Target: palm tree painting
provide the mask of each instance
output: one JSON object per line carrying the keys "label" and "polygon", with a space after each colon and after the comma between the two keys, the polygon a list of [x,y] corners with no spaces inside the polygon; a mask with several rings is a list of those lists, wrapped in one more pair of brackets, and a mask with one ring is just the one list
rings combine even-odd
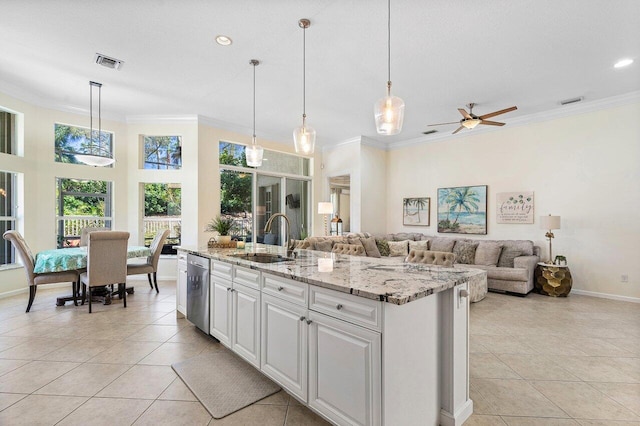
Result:
{"label": "palm tree painting", "polygon": [[421,198],[403,198],[403,225],[414,226],[430,226],[430,198],[426,197]]}
{"label": "palm tree painting", "polygon": [[447,233],[476,234],[487,235],[487,219],[486,215],[487,199],[487,185],[482,186],[474,186],[443,188],[438,188],[438,232]]}

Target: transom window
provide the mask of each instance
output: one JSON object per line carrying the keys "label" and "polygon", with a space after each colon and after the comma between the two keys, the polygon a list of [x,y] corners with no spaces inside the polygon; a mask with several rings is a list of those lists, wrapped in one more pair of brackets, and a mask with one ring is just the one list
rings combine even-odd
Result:
{"label": "transom window", "polygon": [[16,115],[4,110],[0,110],[0,153],[11,154],[16,154]]}
{"label": "transom window", "polygon": [[[100,133],[100,139],[98,142],[98,130],[93,130],[93,143],[89,135],[90,130],[86,128],[57,123],[54,125],[55,133],[55,161],[63,163],[84,164],[76,159],[75,154],[93,153],[108,157],[113,157],[113,133],[102,131]],[[106,167],[112,167],[111,165]]]}
{"label": "transom window", "polygon": [[181,168],[181,136],[144,136],[143,140],[144,146],[144,160],[143,169],[149,169],[175,170]]}

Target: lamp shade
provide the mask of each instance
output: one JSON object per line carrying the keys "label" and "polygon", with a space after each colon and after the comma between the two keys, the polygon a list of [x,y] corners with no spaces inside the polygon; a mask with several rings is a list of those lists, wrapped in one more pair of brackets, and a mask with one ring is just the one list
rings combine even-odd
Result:
{"label": "lamp shade", "polygon": [[116,161],[113,158],[104,156],[89,154],[75,154],[75,158],[79,161],[88,165],[96,167],[104,167],[112,164]]}
{"label": "lamp shade", "polygon": [[303,119],[303,125],[296,128],[293,132],[294,144],[296,153],[307,155],[313,154],[315,145],[316,133],[315,129],[308,126],[307,127]]}
{"label": "lamp shade", "polygon": [[547,230],[560,229],[561,227],[561,217],[559,216],[555,216],[550,215],[546,216],[541,216],[540,219],[540,227]]}
{"label": "lamp shade", "polygon": [[331,202],[319,202],[318,205],[318,214],[332,214],[333,212],[333,207]]}
{"label": "lamp shade", "polygon": [[251,167],[260,167],[262,164],[264,149],[258,145],[254,143],[246,148],[245,151],[247,165]]}
{"label": "lamp shade", "polygon": [[388,95],[377,101],[374,107],[374,111],[377,133],[384,135],[394,135],[400,133],[403,123],[405,103],[401,98],[394,96]]}
{"label": "lamp shade", "polygon": [[474,118],[470,119],[462,120],[461,125],[464,127],[468,129],[472,129],[476,127],[481,121],[481,119],[476,119],[478,118],[472,119]]}

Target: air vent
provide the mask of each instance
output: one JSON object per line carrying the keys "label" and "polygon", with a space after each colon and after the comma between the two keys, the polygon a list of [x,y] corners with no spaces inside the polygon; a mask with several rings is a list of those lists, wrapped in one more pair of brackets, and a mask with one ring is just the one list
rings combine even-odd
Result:
{"label": "air vent", "polygon": [[561,106],[562,105],[566,105],[574,103],[580,102],[585,98],[581,96],[579,97],[573,98],[560,101]]}
{"label": "air vent", "polygon": [[96,63],[111,69],[120,70],[124,64],[124,62],[120,60],[113,58],[107,56],[102,54],[96,53],[95,60]]}
{"label": "air vent", "polygon": [[438,130],[432,129],[433,130],[429,130],[421,133],[425,134],[423,135],[428,135],[433,134],[438,132]]}

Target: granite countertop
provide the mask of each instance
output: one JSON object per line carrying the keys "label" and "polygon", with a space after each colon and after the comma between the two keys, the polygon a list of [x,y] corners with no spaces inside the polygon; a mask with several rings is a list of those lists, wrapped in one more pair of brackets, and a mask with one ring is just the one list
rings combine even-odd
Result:
{"label": "granite countertop", "polygon": [[[258,244],[254,247],[247,245],[246,249],[197,248],[177,245],[177,249],[209,258],[246,267],[290,279],[375,300],[401,305],[453,287],[473,279],[480,278],[487,273],[482,270],[463,267],[446,267],[404,263],[403,257],[377,258],[342,255],[324,252],[296,249],[296,260],[274,263],[259,263],[231,256],[235,254],[256,252],[280,254],[286,254],[281,247]],[[319,272],[318,267],[319,259],[333,259],[333,270],[329,272]]]}

